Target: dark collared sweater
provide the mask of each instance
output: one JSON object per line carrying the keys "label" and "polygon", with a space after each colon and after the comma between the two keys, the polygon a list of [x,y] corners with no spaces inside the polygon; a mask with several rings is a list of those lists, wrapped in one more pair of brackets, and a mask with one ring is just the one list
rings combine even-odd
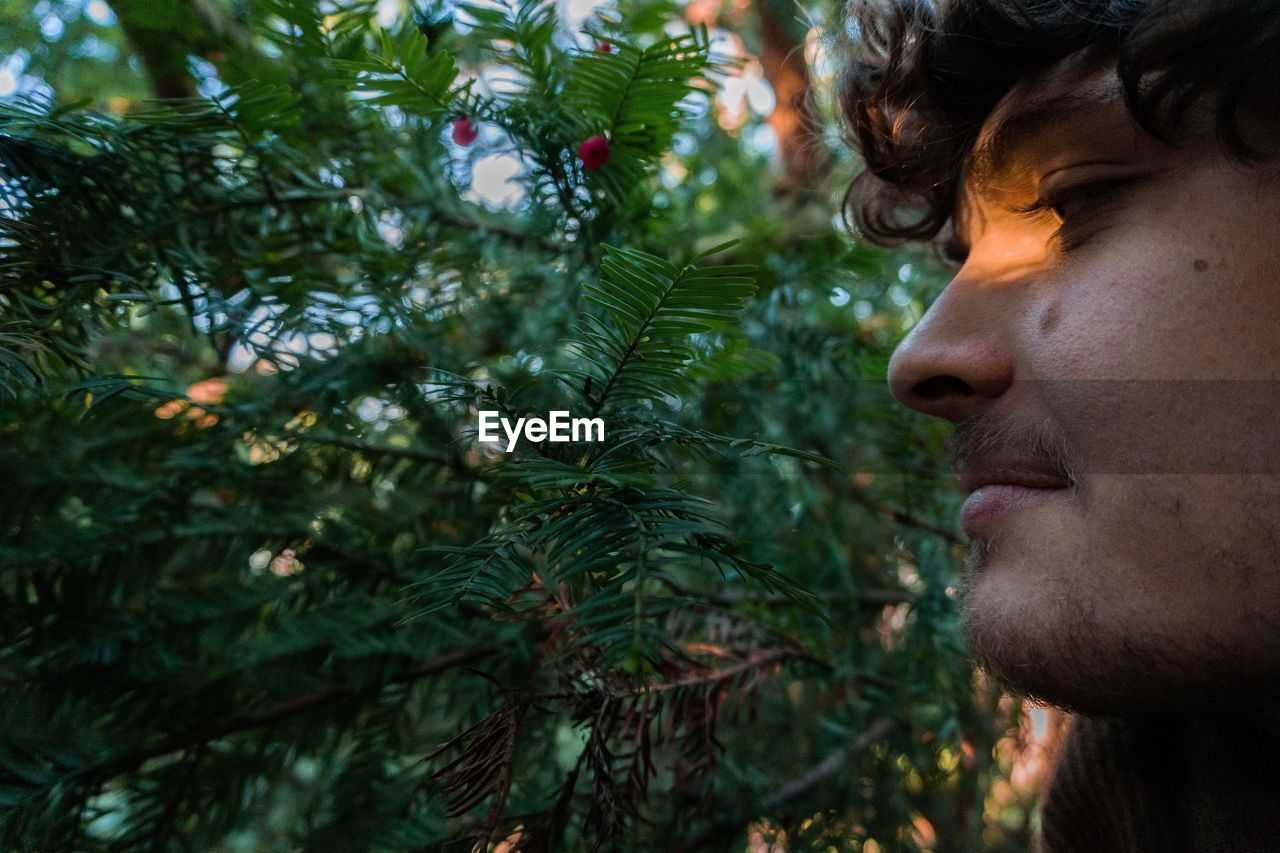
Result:
{"label": "dark collared sweater", "polygon": [[1233,717],[1124,718],[1076,716],[1059,758],[1042,806],[1042,850],[1046,853],[1077,851],[1156,853],[1163,851],[1280,851],[1280,735]]}

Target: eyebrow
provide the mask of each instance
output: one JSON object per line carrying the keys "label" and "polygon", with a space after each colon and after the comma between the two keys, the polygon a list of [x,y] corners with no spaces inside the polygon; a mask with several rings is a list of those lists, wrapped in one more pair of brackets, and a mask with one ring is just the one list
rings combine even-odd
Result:
{"label": "eyebrow", "polygon": [[[971,182],[979,186],[993,184],[1001,178],[1015,155],[1044,133],[1070,123],[1083,115],[1103,110],[1122,100],[1122,93],[1115,88],[1100,92],[1096,89],[1079,92],[1064,92],[1032,98],[998,119],[987,134],[972,148],[961,176],[961,182]],[[949,234],[941,234],[934,244],[945,260],[960,262],[968,254],[969,246],[955,222],[954,214],[949,220]]]}
{"label": "eyebrow", "polygon": [[1100,94],[1096,89],[1092,91],[1061,93],[1033,98],[998,119],[988,134],[973,149],[969,157],[968,179],[980,185],[994,182],[1008,167],[1010,159],[1039,135],[1067,124],[1084,114],[1100,111],[1121,100],[1120,92],[1114,89]]}

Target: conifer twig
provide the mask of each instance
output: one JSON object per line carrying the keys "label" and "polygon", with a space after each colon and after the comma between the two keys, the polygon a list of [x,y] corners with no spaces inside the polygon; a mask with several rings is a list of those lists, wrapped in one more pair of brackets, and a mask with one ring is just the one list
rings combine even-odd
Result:
{"label": "conifer twig", "polygon": [[456,651],[425,659],[377,684],[361,687],[343,686],[301,695],[284,700],[256,713],[179,732],[152,745],[139,748],[85,768],[80,772],[98,779],[108,779],[138,766],[152,758],[188,749],[236,734],[269,726],[293,716],[358,696],[376,692],[391,684],[406,683],[484,658],[496,651],[495,646],[481,646],[475,648]]}

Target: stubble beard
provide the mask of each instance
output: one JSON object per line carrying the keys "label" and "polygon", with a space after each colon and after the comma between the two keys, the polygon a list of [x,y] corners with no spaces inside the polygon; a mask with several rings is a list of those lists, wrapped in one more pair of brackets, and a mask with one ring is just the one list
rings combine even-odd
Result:
{"label": "stubble beard", "polygon": [[[1038,600],[1011,602],[983,588],[984,574],[992,564],[1013,559],[1000,535],[992,534],[971,537],[960,583],[960,629],[978,665],[1006,692],[1044,704],[1071,709],[1110,705],[1118,688],[1117,675],[1135,663],[1133,638],[1125,638],[1101,624],[1086,586],[1089,570],[1085,553],[1076,554],[1077,565],[1061,567],[1051,592],[1043,589]],[[1080,475],[1061,430],[1049,419],[1033,425],[1020,425],[985,417],[959,424],[952,439],[952,464],[958,469],[967,461],[990,455],[1005,455],[1023,459],[1059,473],[1071,486],[1071,501],[1080,500]],[[1001,566],[1001,572],[1020,572],[1022,566]]]}
{"label": "stubble beard", "polygon": [[[957,425],[953,454],[958,463],[1006,454],[1064,474],[1072,491],[1060,508],[1075,517],[1052,538],[1029,540],[1018,520],[970,540],[960,584],[960,629],[978,665],[1008,692],[1054,706],[1097,713],[1179,712],[1252,707],[1280,709],[1280,536],[1274,524],[1280,502],[1280,477],[1240,479],[1208,491],[1172,472],[1118,473],[1127,485],[1118,491],[1108,469],[1086,472],[1054,422],[1017,424],[989,417]],[[1125,523],[1144,527],[1127,543]]]}
{"label": "stubble beard", "polygon": [[[1046,612],[1045,601],[1010,602],[982,588],[984,571],[999,553],[999,540],[993,536],[972,539],[960,586],[960,630],[978,666],[1001,690],[1023,699],[1068,710],[1095,709],[1099,704],[1098,697],[1112,685],[1116,676],[1117,646],[1124,645],[1103,631],[1088,606],[1072,595],[1068,581],[1053,599],[1052,612]],[[1017,566],[1002,569],[1018,571]]]}
{"label": "stubble beard", "polygon": [[[1108,569],[1106,552],[1093,552],[1086,541],[1073,553],[1022,555],[1025,545],[994,535],[972,538],[960,583],[960,630],[978,666],[999,687],[1014,696],[1071,711],[1106,714],[1209,712],[1221,708],[1280,707],[1280,687],[1272,675],[1280,662],[1280,620],[1263,605],[1252,617],[1248,647],[1211,631],[1209,623],[1180,625],[1142,620],[1143,600],[1122,601],[1098,594],[1094,578]],[[1049,574],[1043,567],[1017,564],[1030,559],[1060,561]],[[1220,554],[1204,554],[1205,566],[1232,564]],[[1045,579],[1024,587],[1007,579],[1034,575]],[[1264,563],[1280,567],[1280,553]]]}

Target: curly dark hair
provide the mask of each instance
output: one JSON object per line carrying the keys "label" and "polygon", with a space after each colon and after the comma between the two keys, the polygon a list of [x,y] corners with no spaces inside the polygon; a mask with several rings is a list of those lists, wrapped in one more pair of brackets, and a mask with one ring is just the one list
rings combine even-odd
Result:
{"label": "curly dark hair", "polygon": [[1219,140],[1231,157],[1248,162],[1259,158],[1242,129],[1242,109],[1275,109],[1278,89],[1274,82],[1280,63],[1280,3],[1275,0],[909,0],[850,0],[844,38],[850,52],[837,87],[838,108],[867,168],[851,182],[844,199],[843,217],[871,240],[884,244],[934,238],[951,216],[962,170],[986,117],[1020,78],[1089,48],[1115,66],[1129,111],[1148,133],[1171,144],[1179,140],[1190,107],[1205,102],[1213,111]]}

